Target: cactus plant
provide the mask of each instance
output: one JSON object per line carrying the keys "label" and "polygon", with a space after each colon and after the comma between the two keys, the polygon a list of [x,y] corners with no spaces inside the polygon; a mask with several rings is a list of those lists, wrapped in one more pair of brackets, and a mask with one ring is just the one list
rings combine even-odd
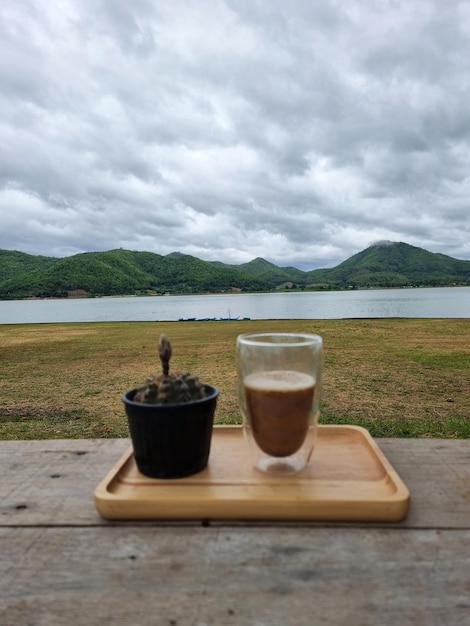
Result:
{"label": "cactus plant", "polygon": [[200,472],[208,465],[214,417],[219,390],[212,385],[200,383],[198,379],[187,372],[170,373],[170,361],[172,350],[168,338],[161,334],[158,346],[158,352],[162,366],[162,373],[148,379],[141,387],[128,390],[122,397],[125,407],[137,468],[145,476],[162,479],[181,478]]}
{"label": "cactus plant", "polygon": [[171,345],[166,335],[161,334],[158,345],[158,352],[162,367],[162,373],[158,375],[148,378],[144,384],[137,389],[133,401],[148,404],[177,404],[184,403],[204,398],[206,394],[204,386],[197,377],[192,375],[188,372],[180,372],[170,373],[169,368],[169,364],[172,353]]}

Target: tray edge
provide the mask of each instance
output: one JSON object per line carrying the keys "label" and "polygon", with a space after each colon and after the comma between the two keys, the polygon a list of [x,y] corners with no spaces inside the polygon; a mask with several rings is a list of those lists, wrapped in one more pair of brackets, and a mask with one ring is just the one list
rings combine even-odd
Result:
{"label": "tray edge", "polygon": [[[391,523],[403,520],[408,512],[410,500],[410,492],[403,481],[379,446],[366,428],[357,425],[345,424],[319,424],[319,428],[326,428],[334,430],[354,430],[360,434],[384,468],[395,488],[395,493],[382,500],[374,502],[378,510],[377,515],[363,516],[344,518],[334,518],[320,515],[315,517],[310,515],[295,517],[278,516],[262,517],[257,516],[251,517],[244,516],[239,518],[232,516],[192,514],[177,516],[133,515],[114,510],[123,500],[120,496],[110,493],[109,486],[118,476],[121,469],[129,460],[133,454],[133,448],[131,444],[96,487],[94,494],[95,507],[100,515],[107,520],[176,520],[191,520],[206,519],[234,521],[263,521],[267,522],[286,521],[307,521],[316,522],[320,521],[341,522],[345,523],[362,521],[367,522],[375,521]],[[242,429],[242,425],[215,425],[214,429],[238,430]],[[383,508],[387,505],[391,508],[390,513],[384,518]],[[368,502],[369,508],[372,503]]]}

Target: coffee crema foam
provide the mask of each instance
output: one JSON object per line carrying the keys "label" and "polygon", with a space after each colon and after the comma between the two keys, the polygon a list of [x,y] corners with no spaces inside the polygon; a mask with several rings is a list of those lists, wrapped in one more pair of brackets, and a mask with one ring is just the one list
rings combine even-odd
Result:
{"label": "coffee crema foam", "polygon": [[244,386],[256,390],[264,391],[274,390],[280,392],[284,392],[296,391],[307,388],[313,388],[315,383],[314,379],[311,375],[291,370],[275,370],[250,374],[244,378]]}
{"label": "coffee crema foam", "polygon": [[270,456],[285,457],[293,454],[299,450],[305,440],[309,427],[314,394],[315,380],[311,375],[290,370],[275,370],[255,373],[245,376],[244,385],[248,413],[254,439],[261,450]]}

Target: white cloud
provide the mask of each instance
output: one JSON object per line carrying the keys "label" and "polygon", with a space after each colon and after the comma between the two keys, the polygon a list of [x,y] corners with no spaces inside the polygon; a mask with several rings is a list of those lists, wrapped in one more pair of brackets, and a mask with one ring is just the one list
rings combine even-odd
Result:
{"label": "white cloud", "polygon": [[238,263],[260,256],[278,264],[305,268],[333,266],[379,239],[400,240],[459,258],[470,258],[469,213],[470,128],[468,59],[470,14],[466,2],[443,3],[438,0],[397,0],[393,2],[320,0],[241,2],[237,0],[134,0],[44,3],[40,0],[3,0],[0,13],[0,248],[60,256],[85,251],[122,247],[166,254],[175,250],[207,259]]}

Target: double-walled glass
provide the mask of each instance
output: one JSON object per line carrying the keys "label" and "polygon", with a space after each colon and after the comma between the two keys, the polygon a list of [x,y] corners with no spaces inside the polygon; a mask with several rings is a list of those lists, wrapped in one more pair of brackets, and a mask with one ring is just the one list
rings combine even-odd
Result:
{"label": "double-walled glass", "polygon": [[239,401],[250,458],[257,469],[270,473],[291,474],[301,471],[309,461],[314,448],[320,409],[323,350],[322,338],[318,335],[297,333],[254,333],[237,336],[237,364]]}

